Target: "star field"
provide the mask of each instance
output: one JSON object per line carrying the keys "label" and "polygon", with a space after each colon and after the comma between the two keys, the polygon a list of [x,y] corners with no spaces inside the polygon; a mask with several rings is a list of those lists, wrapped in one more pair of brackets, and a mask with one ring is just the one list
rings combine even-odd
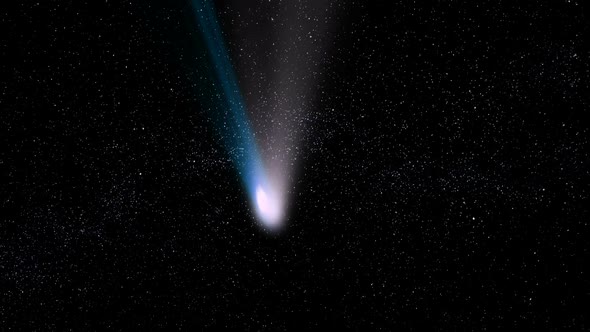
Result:
{"label": "star field", "polygon": [[223,129],[212,115],[224,112],[219,84],[189,1],[108,1],[95,2],[19,2],[0,14],[2,54],[0,172],[0,326],[7,330],[113,330],[162,329],[317,330],[331,327],[358,330],[585,330],[588,326],[589,286],[587,270],[589,227],[590,139],[586,114],[590,104],[588,34],[584,2],[445,1],[434,4],[382,1],[259,1],[248,5],[236,0],[215,1],[215,7],[261,156],[276,170],[287,170],[283,186],[288,196],[284,231],[277,235],[262,229],[236,168],[222,136]]}

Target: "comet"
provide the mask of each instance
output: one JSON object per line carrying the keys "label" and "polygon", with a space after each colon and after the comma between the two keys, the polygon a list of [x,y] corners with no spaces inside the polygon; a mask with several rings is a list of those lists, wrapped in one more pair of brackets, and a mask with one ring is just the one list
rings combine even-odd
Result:
{"label": "comet", "polygon": [[193,0],[193,5],[199,29],[207,47],[209,58],[215,74],[220,91],[223,112],[217,115],[217,126],[232,161],[240,177],[252,204],[256,217],[265,228],[276,230],[281,226],[284,218],[284,208],[282,192],[276,184],[277,180],[270,178],[263,162],[254,136],[248,118],[245,105],[233,67],[229,56],[213,6],[209,0]]}

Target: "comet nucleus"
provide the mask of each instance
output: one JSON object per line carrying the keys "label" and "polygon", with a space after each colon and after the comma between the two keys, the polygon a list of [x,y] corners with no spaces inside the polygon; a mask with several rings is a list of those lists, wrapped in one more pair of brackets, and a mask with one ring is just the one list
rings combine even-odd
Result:
{"label": "comet nucleus", "polygon": [[256,198],[257,212],[260,219],[267,227],[276,227],[280,225],[282,217],[282,205],[281,201],[276,194],[269,188],[265,188],[259,184],[256,190]]}

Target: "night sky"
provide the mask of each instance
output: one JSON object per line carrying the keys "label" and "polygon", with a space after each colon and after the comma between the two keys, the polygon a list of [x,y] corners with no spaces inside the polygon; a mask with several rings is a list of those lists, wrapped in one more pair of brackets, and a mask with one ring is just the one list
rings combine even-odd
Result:
{"label": "night sky", "polygon": [[439,1],[434,4],[401,1],[321,0],[213,1],[217,17],[259,149],[274,174],[285,180],[286,216],[281,233],[261,227],[232,155],[223,125],[228,110],[191,0],[17,1],[0,12],[0,179],[0,330],[193,330],[231,328],[242,330],[309,330],[336,327],[355,330],[588,330],[590,301],[590,130],[586,118],[590,109],[590,26],[584,1]]}

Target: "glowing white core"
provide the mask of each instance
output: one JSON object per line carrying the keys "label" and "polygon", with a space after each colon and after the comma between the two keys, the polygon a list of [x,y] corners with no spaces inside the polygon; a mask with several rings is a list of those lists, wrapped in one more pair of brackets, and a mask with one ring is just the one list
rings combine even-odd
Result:
{"label": "glowing white core", "polygon": [[267,193],[264,188],[259,185],[256,190],[256,199],[258,211],[259,216],[262,222],[267,226],[271,227],[278,226],[281,220],[282,215],[281,210],[281,204],[277,197],[271,192]]}

